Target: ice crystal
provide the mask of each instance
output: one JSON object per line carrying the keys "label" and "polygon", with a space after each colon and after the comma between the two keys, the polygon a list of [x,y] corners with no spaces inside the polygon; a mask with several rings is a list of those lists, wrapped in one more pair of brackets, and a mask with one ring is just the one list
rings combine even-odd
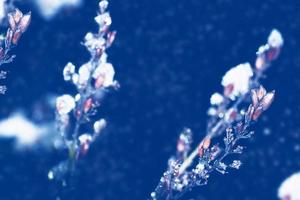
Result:
{"label": "ice crystal", "polygon": [[240,160],[234,160],[230,165],[231,168],[239,169],[241,165],[242,164]]}

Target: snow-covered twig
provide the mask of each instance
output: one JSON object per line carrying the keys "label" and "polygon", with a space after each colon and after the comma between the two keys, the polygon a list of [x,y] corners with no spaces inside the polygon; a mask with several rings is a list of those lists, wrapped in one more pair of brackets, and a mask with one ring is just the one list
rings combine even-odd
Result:
{"label": "snow-covered twig", "polygon": [[[185,129],[180,135],[177,145],[177,154],[169,159],[167,172],[166,170],[154,192],[151,193],[151,200],[158,200],[163,199],[170,200],[174,200],[178,199],[186,192],[192,189],[193,187],[207,184],[211,172],[216,171],[222,174],[226,174],[229,168],[238,169],[241,164],[241,160],[234,160],[228,163],[227,156],[234,154],[242,154],[244,147],[237,143],[243,139],[249,139],[254,134],[251,130],[251,126],[259,117],[272,103],[275,93],[274,91],[268,92],[263,88],[259,82],[265,71],[278,56],[283,45],[283,40],[279,31],[274,29],[269,36],[267,44],[258,48],[254,70],[249,63],[241,64],[229,70],[222,79],[222,84],[224,88],[223,94],[215,93],[212,95],[210,100],[211,106],[208,111],[209,119],[205,136],[199,143],[191,153],[192,133],[190,129]],[[220,138],[225,132],[222,146],[220,143]],[[252,103],[248,106],[251,99]],[[212,144],[213,140],[217,143]]]}
{"label": "snow-covered twig", "polygon": [[[89,61],[79,67],[78,72],[76,72],[76,67],[72,63],[68,63],[63,70],[63,76],[65,81],[69,82],[75,86],[77,90],[76,95],[64,94],[56,99],[57,125],[58,131],[63,140],[63,145],[68,151],[69,158],[65,161],[63,161],[49,171],[48,176],[49,179],[59,179],[64,177],[66,173],[70,171],[74,166],[78,159],[86,154],[90,146],[97,138],[106,124],[105,119],[94,119],[93,117],[100,105],[102,97],[109,89],[118,87],[118,83],[114,79],[115,72],[112,64],[107,61],[106,49],[110,47],[114,40],[116,33],[115,31],[109,31],[109,28],[112,22],[109,12],[107,12],[108,1],[102,0],[99,4],[99,14],[94,18],[99,27],[98,32],[94,33],[88,32],[85,37],[83,44],[90,53],[91,57]],[[86,125],[90,125],[90,128],[85,129]]]}
{"label": "snow-covered twig", "polygon": [[[12,12],[7,14],[7,18],[9,23],[9,27],[7,30],[6,35],[0,35],[0,66],[6,63],[8,63],[12,62],[15,57],[15,55],[9,55],[9,53],[13,47],[15,47],[20,39],[22,35],[27,29],[30,23],[31,19],[31,13],[24,14],[18,9],[16,9]],[[0,94],[4,94],[6,91],[6,86],[0,86]],[[1,79],[5,78],[6,74],[6,72],[2,71],[0,71],[0,79]],[[4,12],[4,10],[1,11]],[[3,4],[5,3],[4,1]]]}

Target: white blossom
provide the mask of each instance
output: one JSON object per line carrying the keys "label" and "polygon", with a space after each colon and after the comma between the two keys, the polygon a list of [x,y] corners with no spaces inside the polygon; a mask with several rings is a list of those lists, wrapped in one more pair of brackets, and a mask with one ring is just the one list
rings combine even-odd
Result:
{"label": "white blossom", "polygon": [[233,90],[229,95],[229,99],[230,97],[233,101],[237,96],[247,93],[249,90],[249,85],[250,79],[253,75],[253,72],[250,64],[249,63],[245,63],[243,64],[237,65],[237,66],[229,70],[223,77],[222,81],[222,85],[225,87],[229,85],[231,85],[233,86]]}
{"label": "white blossom", "polygon": [[101,78],[103,82],[102,84],[104,87],[108,87],[114,85],[114,78],[115,72],[112,64],[110,63],[101,63],[95,70],[92,77],[96,79]]}
{"label": "white blossom", "polygon": [[67,81],[71,80],[72,76],[75,72],[75,67],[70,61],[65,67],[63,71],[64,80]]}
{"label": "white blossom", "polygon": [[105,47],[105,42],[106,42],[104,38],[100,37],[101,38],[97,37],[96,37],[91,33],[90,32],[86,34],[85,39],[84,45],[90,50],[92,50],[103,47],[104,45]]}
{"label": "white blossom", "polygon": [[107,0],[103,0],[99,2],[99,5],[100,9],[102,12],[106,10],[108,6],[108,4],[109,4]]}
{"label": "white blossom", "polygon": [[78,139],[80,143],[80,144],[84,144],[88,143],[92,141],[92,136],[89,134],[85,133],[85,134],[79,136]]}
{"label": "white blossom", "polygon": [[224,100],[224,97],[219,93],[215,93],[211,96],[210,101],[211,105],[217,105],[221,104]]}
{"label": "white blossom", "polygon": [[75,102],[77,102],[81,99],[81,95],[79,94],[80,93],[76,94],[74,100],[75,98]]}
{"label": "white blossom", "polygon": [[85,41],[89,41],[93,39],[94,37],[93,33],[89,32],[85,35],[85,39],[84,37]]}
{"label": "white blossom", "polygon": [[89,62],[85,64],[80,67],[78,72],[79,76],[78,83],[81,85],[86,85],[88,80],[89,80],[91,71],[91,63]]}
{"label": "white blossom", "polygon": [[276,29],[273,29],[270,34],[268,38],[268,45],[275,48],[281,48],[279,47],[283,46],[284,41],[282,36],[280,32]]}
{"label": "white blossom", "polygon": [[71,110],[75,108],[75,101],[73,97],[69,95],[63,95],[59,97],[56,100],[56,107],[59,114],[62,115],[68,114]]}
{"label": "white blossom", "polygon": [[72,80],[73,84],[77,85],[79,81],[79,75],[76,73],[75,72],[72,76]]}
{"label": "white blossom", "polygon": [[101,64],[102,63],[106,63],[107,61],[107,57],[108,57],[107,53],[104,52],[101,56],[100,59]]}
{"label": "white blossom", "polygon": [[48,173],[48,179],[50,180],[54,179],[54,174],[52,170],[51,169]]}
{"label": "white blossom", "polygon": [[208,115],[210,116],[214,116],[218,113],[217,112],[216,108],[210,107],[207,112]]}
{"label": "white blossom", "polygon": [[285,199],[294,200],[300,200],[300,172],[298,172],[287,178],[281,185],[278,190],[278,197],[283,200]]}
{"label": "white blossom", "polygon": [[105,119],[101,119],[95,122],[93,128],[94,126],[94,132],[98,134],[98,132],[99,134],[104,127],[105,129],[105,127],[107,123]]}
{"label": "white blossom", "polygon": [[100,25],[98,26],[104,26],[102,25],[110,26],[112,22],[110,15],[107,11],[106,13],[101,14],[95,17],[95,21]]}

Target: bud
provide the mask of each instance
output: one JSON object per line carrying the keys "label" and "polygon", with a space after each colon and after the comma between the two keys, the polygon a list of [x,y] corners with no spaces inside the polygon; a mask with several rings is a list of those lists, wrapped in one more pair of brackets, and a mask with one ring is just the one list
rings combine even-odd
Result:
{"label": "bud", "polygon": [[275,91],[274,91],[267,93],[263,98],[261,102],[261,105],[264,111],[267,110],[273,101],[275,95]]}
{"label": "bud", "polygon": [[79,156],[81,155],[85,155],[88,151],[91,143],[92,141],[92,137],[91,135],[86,133],[87,134],[80,135],[78,138],[78,139],[80,143],[80,149]]}
{"label": "bud", "polygon": [[237,116],[237,114],[238,114],[236,109],[231,108],[231,109],[228,110],[225,115],[225,119],[227,122],[231,122],[235,120]]}
{"label": "bud", "polygon": [[92,98],[88,98],[85,102],[84,105],[83,110],[86,114],[89,110],[90,112],[90,108],[91,109],[93,105],[93,101]]}
{"label": "bud", "polygon": [[115,40],[116,32],[117,31],[112,31],[114,32],[109,32],[107,35],[107,44],[106,42],[107,47],[110,47],[114,41]]}
{"label": "bud", "polygon": [[22,17],[20,21],[18,26],[22,33],[24,33],[27,29],[28,25],[29,26],[31,19],[31,14],[30,12],[28,13]]}
{"label": "bud", "polygon": [[263,108],[262,107],[258,107],[257,109],[256,107],[252,116],[252,120],[257,120],[259,118],[263,111]]}
{"label": "bud", "polygon": [[98,89],[102,87],[105,79],[104,78],[102,75],[99,75],[97,79],[95,81],[94,86],[97,90]]}
{"label": "bud", "polygon": [[2,59],[3,58],[5,54],[3,53],[5,53],[3,47],[0,47],[0,59]]}
{"label": "bud", "polygon": [[19,23],[22,17],[23,17],[23,13],[18,9],[15,9],[15,11],[13,15],[13,17],[16,23]]}
{"label": "bud", "polygon": [[186,146],[183,140],[179,139],[177,145],[177,152],[181,153],[185,151],[187,149],[185,148]]}
{"label": "bud", "polygon": [[16,29],[16,22],[15,21],[12,13],[9,13],[8,16],[8,20],[10,27],[13,31]]}
{"label": "bud", "polygon": [[10,47],[13,36],[13,31],[9,28],[6,34],[5,43],[6,48],[9,48]]}
{"label": "bud", "polygon": [[257,90],[256,91],[258,100],[260,101],[266,94],[266,91],[264,87],[263,86],[259,86],[261,87]]}
{"label": "bud", "polygon": [[198,154],[201,158],[204,154],[204,150],[202,145],[200,144],[198,148]]}
{"label": "bud", "polygon": [[22,33],[19,29],[15,31],[12,38],[12,43],[15,45],[17,45],[18,42],[22,34]]}
{"label": "bud", "polygon": [[256,61],[255,63],[256,69],[261,71],[265,69],[267,65],[266,63],[265,56],[263,55],[258,55],[257,59],[256,57]]}
{"label": "bud", "polygon": [[224,89],[224,96],[227,97],[231,96],[232,93],[234,89],[234,85],[233,84],[229,84],[225,86]]}
{"label": "bud", "polygon": [[203,148],[204,150],[208,149],[211,143],[211,138],[210,137],[206,137],[203,142]]}
{"label": "bud", "polygon": [[245,122],[247,123],[252,120],[253,116],[255,110],[253,105],[251,104],[249,107],[247,112],[245,116]]}

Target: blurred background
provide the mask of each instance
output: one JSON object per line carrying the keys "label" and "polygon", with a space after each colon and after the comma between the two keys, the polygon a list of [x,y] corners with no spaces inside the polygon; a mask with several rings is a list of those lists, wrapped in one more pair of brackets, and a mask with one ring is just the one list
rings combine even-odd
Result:
{"label": "blurred background", "polygon": [[[116,71],[116,78],[121,84],[120,90],[108,93],[100,108],[99,115],[107,119],[108,126],[102,136],[91,148],[89,154],[79,163],[76,173],[65,187],[59,182],[49,181],[47,177],[48,170],[67,156],[53,148],[38,144],[16,149],[16,141],[12,139],[0,139],[0,200],[30,200],[34,199],[73,200],[85,199],[90,200],[146,200],[157,184],[167,165],[167,159],[175,153],[177,137],[184,127],[189,127],[194,131],[195,141],[203,136],[206,126],[210,95],[217,91],[222,91],[221,78],[228,69],[240,63],[254,61],[257,48],[265,43],[270,32],[274,28],[280,30],[285,40],[281,56],[267,72],[266,77],[262,82],[268,90],[276,89],[276,97],[274,103],[255,127],[255,136],[247,145],[246,151],[241,155],[242,167],[225,175],[214,173],[210,179],[208,185],[194,190],[186,195],[183,199],[206,200],[236,200],[277,199],[277,190],[281,182],[288,176],[300,170],[300,80],[299,76],[300,66],[299,36],[300,32],[300,3],[294,0],[281,1],[277,0],[248,1],[228,0],[190,0],[186,1],[172,0],[115,0],[110,2],[109,8],[113,21],[112,28],[118,31],[114,46],[108,50],[109,60],[114,66]],[[7,79],[0,81],[9,88],[5,95],[0,96],[0,119],[5,119],[17,112],[39,125],[47,124],[54,119],[54,110],[48,106],[51,96],[75,92],[74,88],[63,80],[62,71],[67,62],[72,61],[77,67],[89,60],[89,54],[80,43],[88,31],[96,31],[97,26],[94,21],[98,7],[98,0],[83,0],[80,5],[61,8],[52,18],[41,15],[36,3],[28,0],[15,2],[16,6],[25,12],[32,10],[32,23],[13,52],[17,55],[15,62],[1,67],[8,72]]]}

